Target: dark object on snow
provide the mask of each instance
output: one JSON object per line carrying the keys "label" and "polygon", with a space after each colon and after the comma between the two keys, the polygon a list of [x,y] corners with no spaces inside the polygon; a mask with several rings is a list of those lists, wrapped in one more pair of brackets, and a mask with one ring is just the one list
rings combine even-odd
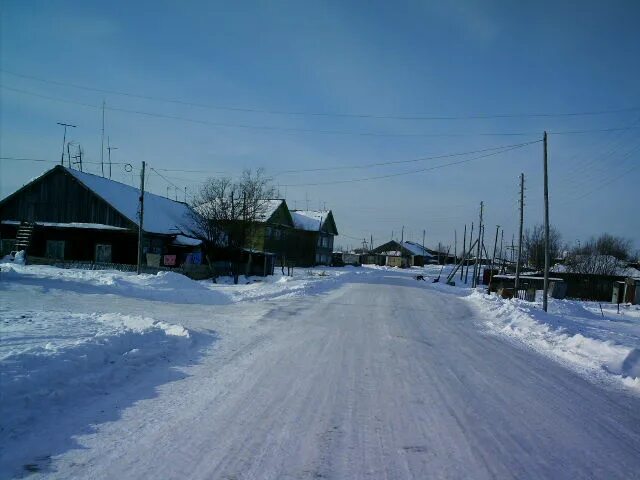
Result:
{"label": "dark object on snow", "polygon": [[421,281],[419,280],[423,281],[426,281],[424,277],[424,275],[417,275],[416,278],[416,280]]}

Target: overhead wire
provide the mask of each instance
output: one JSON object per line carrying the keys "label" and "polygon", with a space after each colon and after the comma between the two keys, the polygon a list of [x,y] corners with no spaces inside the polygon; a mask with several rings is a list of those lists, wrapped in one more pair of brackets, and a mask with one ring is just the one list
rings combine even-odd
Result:
{"label": "overhead wire", "polygon": [[295,111],[266,109],[217,105],[139,94],[117,90],[100,88],[53,80],[0,69],[1,72],[15,77],[32,80],[53,85],[68,87],[105,94],[109,94],[141,99],[217,110],[277,115],[357,118],[387,119],[398,120],[464,120],[510,118],[541,118],[591,116],[622,113],[634,111],[640,111],[640,106],[614,109],[608,109],[574,112],[536,113],[505,113],[458,115],[435,115],[426,113],[396,114],[326,112],[308,111]]}
{"label": "overhead wire", "polygon": [[[258,131],[279,132],[287,134],[312,134],[350,136],[410,138],[429,138],[448,137],[455,138],[459,137],[488,136],[537,136],[541,132],[464,132],[394,133],[336,130],[318,129],[264,125],[239,124],[220,122],[215,122],[160,113],[143,111],[110,106],[96,105],[49,96],[0,84],[0,88],[18,93],[55,101],[93,108],[103,108],[107,110],[157,118],[161,118],[217,127],[246,129]],[[567,135],[617,131],[635,127],[610,127],[612,128],[558,131],[547,132],[552,135]]]}
{"label": "overhead wire", "polygon": [[370,177],[352,179],[322,182],[291,184],[283,184],[279,186],[284,187],[317,186],[324,185],[330,185],[352,183],[389,178],[424,172],[446,167],[470,162],[476,160],[496,155],[521,148],[530,145],[542,142],[542,140],[536,140],[494,152],[471,158],[430,167],[391,174],[382,175]]}

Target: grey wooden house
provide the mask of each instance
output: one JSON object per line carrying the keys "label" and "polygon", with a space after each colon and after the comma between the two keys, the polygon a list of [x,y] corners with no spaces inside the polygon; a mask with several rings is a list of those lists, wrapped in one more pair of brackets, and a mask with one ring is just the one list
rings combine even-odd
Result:
{"label": "grey wooden house", "polygon": [[[0,201],[0,247],[5,255],[8,250],[26,250],[28,256],[53,259],[110,263],[135,264],[137,260],[138,209],[140,192],[137,188],[99,176],[81,172],[58,165]],[[184,233],[191,230],[191,209],[184,203],[171,200],[145,191],[144,242],[144,252],[157,255],[175,255],[178,263],[184,255],[198,250],[200,242]]]}

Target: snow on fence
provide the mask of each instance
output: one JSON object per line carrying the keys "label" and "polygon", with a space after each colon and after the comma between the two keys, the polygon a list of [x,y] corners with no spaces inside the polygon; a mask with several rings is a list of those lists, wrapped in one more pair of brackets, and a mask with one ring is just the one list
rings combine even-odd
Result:
{"label": "snow on fence", "polygon": [[[58,268],[71,269],[98,270],[113,270],[125,272],[135,272],[137,266],[131,264],[111,263],[87,261],[77,261],[69,260],[63,261],[56,259],[51,259],[40,257],[35,257],[29,256],[29,263],[39,265],[50,265]],[[156,274],[162,271],[169,271],[186,275],[191,278],[198,279],[209,278],[211,275],[211,271],[207,265],[188,265],[173,268],[164,266],[154,267],[143,265],[141,268],[141,272],[149,274]]]}

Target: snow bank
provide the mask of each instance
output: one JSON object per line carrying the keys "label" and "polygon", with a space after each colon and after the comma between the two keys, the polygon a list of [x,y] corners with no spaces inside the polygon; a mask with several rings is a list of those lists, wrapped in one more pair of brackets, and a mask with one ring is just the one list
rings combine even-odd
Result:
{"label": "snow bank", "polygon": [[295,269],[293,276],[289,277],[276,272],[274,275],[266,277],[240,277],[239,285],[233,285],[232,277],[220,277],[214,285],[209,279],[199,282],[212,291],[218,292],[226,296],[234,302],[249,301],[260,301],[270,299],[292,297],[322,293],[338,287],[342,284],[355,276],[370,273],[359,267],[320,267]]}
{"label": "snow bank", "polygon": [[551,299],[548,313],[543,312],[539,304],[517,300],[506,300],[494,295],[490,296],[475,290],[466,299],[482,313],[492,331],[517,339],[534,349],[564,363],[592,379],[610,381],[614,379],[618,380],[640,393],[640,317],[633,312],[623,318],[611,318],[610,311],[604,318],[595,314],[581,302]]}
{"label": "snow bank", "polygon": [[180,352],[191,343],[188,331],[181,326],[155,321],[150,318],[117,314],[87,314],[64,312],[46,312],[26,309],[10,310],[0,306],[3,335],[0,339],[0,416],[5,434],[17,434],[34,420],[47,414],[48,410],[59,408],[72,399],[105,393],[137,372]]}
{"label": "snow bank", "polygon": [[156,274],[146,274],[136,275],[136,273],[105,270],[64,269],[48,266],[31,265],[27,266],[10,264],[3,264],[0,280],[36,284],[48,288],[75,290],[81,293],[112,294],[129,297],[183,304],[193,304],[224,305],[229,303],[229,299],[225,296],[208,288],[203,284],[178,273],[163,271]]}
{"label": "snow bank", "polygon": [[8,264],[25,265],[25,250],[21,250],[12,255],[10,254],[0,258],[0,264]]}

